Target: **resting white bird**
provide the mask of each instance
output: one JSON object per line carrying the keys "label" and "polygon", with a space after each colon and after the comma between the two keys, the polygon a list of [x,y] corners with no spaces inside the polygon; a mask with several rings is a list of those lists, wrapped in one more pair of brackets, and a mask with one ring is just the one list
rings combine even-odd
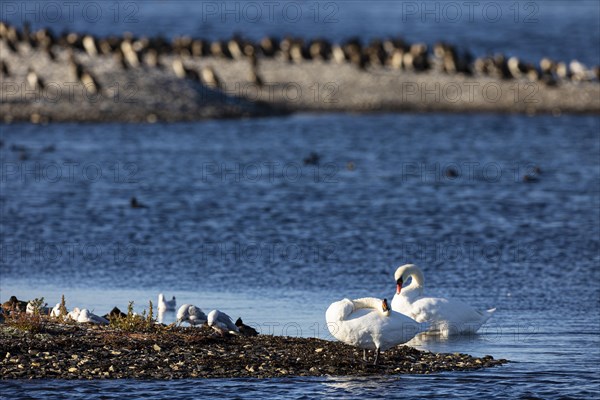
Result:
{"label": "resting white bird", "polygon": [[81,311],[78,307],[74,307],[73,310],[67,313],[67,317],[72,320],[75,321],[77,321]]}
{"label": "resting white bird", "polygon": [[198,325],[202,325],[207,321],[207,317],[200,308],[193,305],[187,304],[183,304],[179,309],[177,313],[177,326],[184,322],[188,322],[191,326]]}
{"label": "resting white bird", "polygon": [[326,311],[326,320],[329,331],[335,338],[347,344],[363,349],[363,356],[366,362],[366,350],[376,350],[374,365],[377,364],[380,352],[409,341],[417,334],[426,330],[428,326],[417,322],[410,318],[397,312],[392,312],[389,307],[387,299],[367,298],[353,300],[345,299],[332,303]]}
{"label": "resting white bird", "polygon": [[176,299],[174,295],[171,300],[165,300],[164,296],[161,292],[158,296],[158,311],[161,313],[168,311],[175,311],[176,309]]}
{"label": "resting white bird", "polygon": [[207,321],[209,326],[222,335],[229,333],[230,334],[239,335],[239,328],[235,325],[230,317],[226,314],[218,310],[213,310],[208,314]]}
{"label": "resting white bird", "polygon": [[28,302],[26,306],[26,314],[28,314],[32,315],[36,313],[36,309],[38,311],[40,315],[47,315],[50,311],[49,307],[43,306],[36,307],[33,302]]}
{"label": "resting white bird", "polygon": [[79,314],[77,320],[78,323],[92,323],[97,324],[108,325],[109,321],[106,319],[100,316],[94,314],[87,309],[82,309]]}
{"label": "resting white bird", "polygon": [[53,317],[57,318],[62,316],[61,309],[61,303],[57,303],[52,309],[50,315],[52,317]]}
{"label": "resting white bird", "polygon": [[[475,333],[492,315],[496,309],[494,308],[483,312],[476,310],[462,301],[445,299],[446,298],[427,297],[423,295],[424,279],[422,272],[418,267],[412,264],[406,264],[398,268],[395,273],[397,288],[396,293],[392,301],[392,309],[408,316],[419,322],[430,322],[431,331],[446,336],[451,335]],[[412,277],[412,282],[406,287],[401,286]]]}

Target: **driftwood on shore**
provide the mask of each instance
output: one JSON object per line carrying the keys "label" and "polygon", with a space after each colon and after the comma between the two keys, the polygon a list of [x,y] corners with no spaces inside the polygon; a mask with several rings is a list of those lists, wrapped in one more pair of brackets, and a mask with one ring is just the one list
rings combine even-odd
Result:
{"label": "driftwood on shore", "polygon": [[261,335],[252,337],[236,336],[217,336],[208,328],[191,328],[159,327],[150,332],[126,332],[109,327],[62,324],[47,322],[41,332],[31,333],[0,324],[0,378],[5,379],[96,379],[119,378],[152,379],[248,377],[259,378],[293,376],[410,374],[426,374],[445,371],[464,371],[500,365],[508,361],[494,359],[490,356],[478,358],[463,354],[439,354],[421,351],[405,346],[397,347],[384,352],[378,366],[362,361],[362,351],[338,342],[331,342],[314,338],[301,338]]}
{"label": "driftwood on shore", "polygon": [[332,59],[295,60],[273,57],[246,57],[236,58],[184,55],[174,52],[155,54],[151,65],[147,62],[148,54],[141,56],[135,68],[113,54],[91,54],[79,48],[54,45],[51,49],[20,42],[18,49],[10,49],[10,41],[2,40],[0,44],[3,71],[0,77],[0,115],[3,122],[20,121],[44,122],[57,121],[101,122],[106,121],[145,122],[198,120],[203,119],[276,115],[293,112],[392,112],[401,111],[536,113],[600,113],[600,85],[597,80],[585,81],[564,80],[550,84],[541,80],[530,81],[526,75],[518,79],[504,79],[490,75],[447,73],[434,69],[422,71],[396,69],[384,64],[370,64],[360,67],[350,62],[339,63]]}

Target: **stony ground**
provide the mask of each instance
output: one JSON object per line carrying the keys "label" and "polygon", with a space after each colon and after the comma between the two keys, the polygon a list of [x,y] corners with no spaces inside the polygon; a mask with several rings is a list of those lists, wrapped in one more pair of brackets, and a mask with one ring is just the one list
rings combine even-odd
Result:
{"label": "stony ground", "polygon": [[[394,70],[383,66],[373,66],[363,71],[350,64],[337,64],[332,61],[305,61],[297,64],[275,58],[259,59],[257,69],[262,85],[253,82],[250,77],[251,66],[248,61],[209,57],[183,57],[187,69],[199,70],[207,65],[213,68],[221,82],[220,88],[210,89],[193,79],[178,79],[172,68],[174,56],[160,56],[160,67],[141,66],[123,70],[112,56],[102,55],[92,57],[78,50],[73,51],[77,60],[94,75],[100,87],[99,93],[89,93],[68,68],[69,51],[56,47],[56,60],[51,61],[43,51],[24,48],[17,53],[11,51],[0,41],[0,53],[11,74],[0,78],[0,116],[5,122],[18,121],[48,122],[53,121],[70,121],[95,122],[110,121],[143,122],[197,120],[208,118],[252,117],[304,111],[371,112],[408,111],[536,113],[600,113],[600,84],[596,82],[562,82],[555,86],[524,80],[499,80],[488,77],[453,75],[433,71],[421,73]],[[32,89],[26,81],[29,68],[37,72],[45,88]]]}
{"label": "stony ground", "polygon": [[215,336],[209,328],[190,328],[160,327],[151,332],[130,333],[107,327],[46,323],[41,331],[35,334],[4,325],[0,326],[0,379],[58,378],[63,379],[95,379],[118,378],[155,379],[238,377],[254,377],[258,378],[291,376],[402,374],[406,373],[425,374],[445,371],[470,370],[501,365],[507,360],[495,360],[490,356],[477,358],[464,354],[436,354],[402,346],[383,352],[378,366],[362,361],[362,351],[340,343],[311,338],[298,338],[261,335],[253,337],[231,336],[223,337]]}

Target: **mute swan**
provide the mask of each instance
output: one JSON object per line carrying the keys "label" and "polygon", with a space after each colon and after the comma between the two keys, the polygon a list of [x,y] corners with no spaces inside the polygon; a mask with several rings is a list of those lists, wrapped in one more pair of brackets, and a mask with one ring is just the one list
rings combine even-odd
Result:
{"label": "mute swan", "polygon": [[176,299],[174,295],[171,300],[165,300],[164,296],[161,292],[158,296],[158,309],[159,313],[163,313],[167,311],[175,311],[176,307]]}
{"label": "mute swan", "polygon": [[207,317],[200,308],[193,305],[187,304],[183,304],[179,309],[177,313],[177,324],[179,325],[184,322],[188,322],[191,326],[198,325],[202,325],[207,321]]}
{"label": "mute swan", "polygon": [[427,329],[427,325],[421,324],[408,317],[397,312],[392,312],[388,305],[387,299],[382,300],[375,298],[363,298],[354,300],[345,299],[332,303],[326,311],[326,318],[328,329],[335,338],[347,344],[363,349],[363,356],[366,361],[366,349],[376,350],[374,365],[377,363],[380,352],[411,340],[414,336]]}
{"label": "mute swan", "polygon": [[234,324],[229,316],[223,312],[217,310],[213,310],[208,314],[207,321],[209,326],[222,335],[229,333],[232,334],[239,335],[239,328]]}
{"label": "mute swan", "polygon": [[[483,312],[476,310],[462,301],[423,296],[424,278],[422,272],[416,265],[406,264],[398,268],[395,273],[395,278],[397,285],[396,293],[392,301],[392,309],[408,316],[420,322],[429,322],[433,331],[438,332],[446,336],[450,335],[474,333],[493,315],[495,308]],[[402,286],[407,280],[412,277],[411,284],[403,288]]]}

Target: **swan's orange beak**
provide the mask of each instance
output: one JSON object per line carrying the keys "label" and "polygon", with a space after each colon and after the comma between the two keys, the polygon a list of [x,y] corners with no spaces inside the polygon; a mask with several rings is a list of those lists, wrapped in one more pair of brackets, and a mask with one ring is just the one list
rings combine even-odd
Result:
{"label": "swan's orange beak", "polygon": [[403,282],[402,278],[399,278],[397,281],[397,289],[396,294],[400,294],[401,292]]}

